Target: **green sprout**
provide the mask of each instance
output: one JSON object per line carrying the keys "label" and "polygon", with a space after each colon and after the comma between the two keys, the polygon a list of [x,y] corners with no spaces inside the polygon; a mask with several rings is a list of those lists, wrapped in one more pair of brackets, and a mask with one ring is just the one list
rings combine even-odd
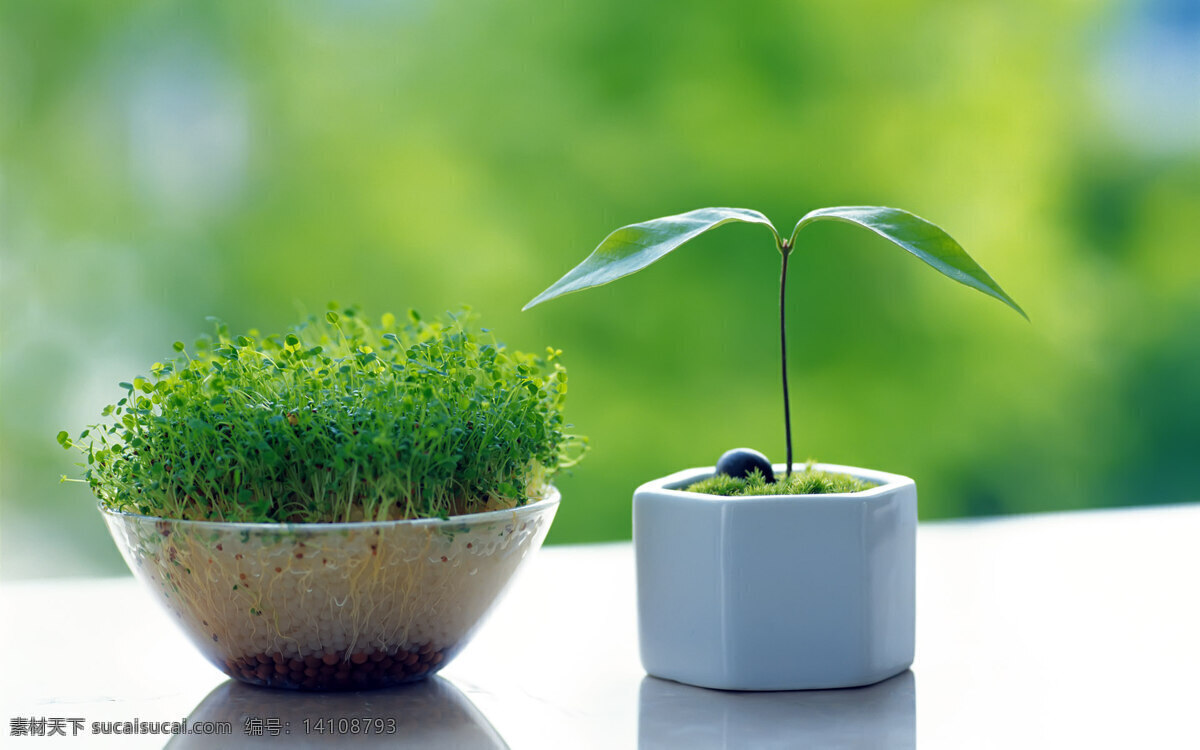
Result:
{"label": "green sprout", "polygon": [[178,357],[152,366],[149,375],[121,383],[125,396],[101,412],[110,422],[88,426],[75,440],[65,431],[56,436],[63,448],[78,448],[86,458],[83,477],[105,508],[174,519],[252,522],[340,522],[410,518],[436,518],[519,506],[545,495],[552,475],[578,460],[586,447],[585,438],[566,434],[562,413],[567,387],[566,373],[554,348],[538,356],[512,351],[485,331],[474,332],[467,311],[428,323],[412,310],[403,321],[388,313],[375,325],[354,309],[332,309],[281,334],[231,336],[226,325],[217,321],[215,336],[200,338],[190,351],[181,341],[173,345]]}
{"label": "green sprout", "polygon": [[789,238],[784,239],[765,215],[757,211],[739,208],[704,208],[622,227],[613,232],[581,263],[527,304],[524,309],[569,293],[605,284],[645,268],[685,243],[708,231],[731,222],[759,224],[770,229],[781,258],[779,293],[779,320],[783,405],[788,477],[792,474],[793,454],[787,367],[785,297],[789,259],[796,247],[797,236],[802,228],[818,221],[838,221],[868,229],[910,253],[951,279],[996,298],[1028,319],[1023,310],[966,252],[948,233],[928,221],[901,209],[869,206],[847,206],[816,209],[808,213],[797,224]]}

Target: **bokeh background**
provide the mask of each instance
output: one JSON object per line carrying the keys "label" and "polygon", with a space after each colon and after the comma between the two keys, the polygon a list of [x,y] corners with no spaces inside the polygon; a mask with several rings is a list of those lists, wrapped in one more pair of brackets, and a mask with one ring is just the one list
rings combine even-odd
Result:
{"label": "bokeh background", "polygon": [[569,417],[594,445],[587,461],[559,481],[565,500],[550,539],[559,543],[628,538],[631,490],[639,483],[685,467],[711,464],[724,449],[747,444],[783,460],[774,306],[779,258],[762,227],[724,227],[639,275],[523,313],[519,309],[620,225],[713,204],[759,208],[787,231],[806,210],[823,205],[876,204],[903,206],[946,227],[1031,315],[1029,324],[995,301],[950,282],[885,242],[842,225],[817,225],[804,233],[789,282],[791,368],[798,456],[906,473],[919,481],[923,519],[1195,501],[1200,460],[1200,4],[1194,0],[765,2],[429,2],[83,2],[0,0],[0,410],[0,576],[119,574],[123,569],[85,486],[57,481],[80,471],[53,440],[59,428],[77,432],[121,393],[116,385],[170,355],[170,343],[209,331],[206,315],[222,316],[234,330],[280,328],[333,299],[378,314],[412,307],[430,314],[469,303],[511,347],[562,347],[571,378]]}

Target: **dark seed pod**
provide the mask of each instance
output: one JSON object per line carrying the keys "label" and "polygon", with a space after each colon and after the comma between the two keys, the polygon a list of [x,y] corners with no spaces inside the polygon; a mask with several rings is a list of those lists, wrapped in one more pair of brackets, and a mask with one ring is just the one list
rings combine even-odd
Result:
{"label": "dark seed pod", "polygon": [[753,470],[758,469],[768,483],[774,483],[774,475],[771,464],[765,455],[760,452],[746,448],[739,448],[727,451],[721,456],[716,465],[716,472],[734,478],[746,478]]}

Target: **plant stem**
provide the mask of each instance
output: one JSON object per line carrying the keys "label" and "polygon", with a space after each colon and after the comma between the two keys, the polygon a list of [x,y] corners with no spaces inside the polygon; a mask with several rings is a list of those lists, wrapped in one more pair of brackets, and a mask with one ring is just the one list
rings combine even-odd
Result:
{"label": "plant stem", "polygon": [[787,475],[789,479],[792,473],[793,453],[792,438],[790,420],[790,409],[788,383],[787,362],[785,299],[788,262],[792,249],[789,243],[785,241],[778,246],[782,256],[779,299],[781,366],[785,430],[786,448]]}

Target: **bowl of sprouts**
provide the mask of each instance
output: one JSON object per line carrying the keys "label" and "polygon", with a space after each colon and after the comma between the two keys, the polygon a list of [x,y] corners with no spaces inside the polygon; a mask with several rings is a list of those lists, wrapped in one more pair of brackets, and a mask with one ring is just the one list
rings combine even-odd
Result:
{"label": "bowl of sprouts", "polygon": [[583,456],[586,439],[564,432],[565,371],[554,348],[536,355],[511,350],[486,329],[476,329],[467,311],[426,322],[416,312],[370,320],[355,308],[331,307],[323,316],[312,316],[282,334],[232,336],[224,323],[191,346],[175,342],[175,356],[122,386],[125,394],[77,437],[59,432],[60,445],[81,451],[82,481],[90,485],[105,521],[132,572],[150,588],[206,658],[232,678],[260,686],[305,690],[375,689],[424,678],[439,671],[465,646],[522,564],[542,545],[561,498],[551,479]]}

